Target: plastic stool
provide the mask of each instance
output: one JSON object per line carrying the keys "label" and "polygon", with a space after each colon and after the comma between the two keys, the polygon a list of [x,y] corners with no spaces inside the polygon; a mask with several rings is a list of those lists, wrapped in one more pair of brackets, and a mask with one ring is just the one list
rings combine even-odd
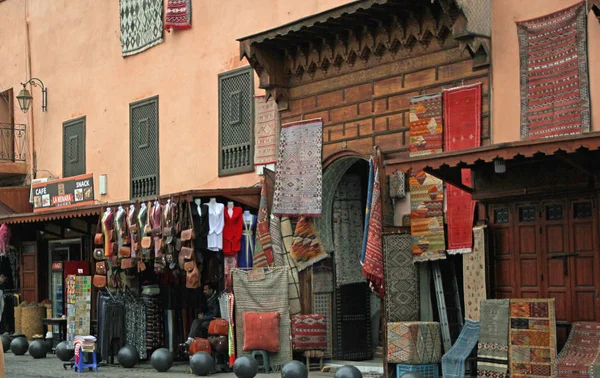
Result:
{"label": "plastic stool", "polygon": [[[92,370],[96,372],[98,371],[97,358],[95,350],[95,345],[93,348],[87,349],[80,349],[79,356],[79,362],[73,365],[73,367],[76,372],[82,373],[84,369],[89,368],[91,372]],[[84,363],[86,353],[92,353],[92,363]]]}
{"label": "plastic stool", "polygon": [[[264,350],[255,350],[251,352],[252,359],[253,358],[259,362],[259,369],[263,369],[265,373],[265,374],[269,374],[271,369],[270,368],[270,362],[268,352]],[[261,361],[255,357],[259,356],[263,359]]]}

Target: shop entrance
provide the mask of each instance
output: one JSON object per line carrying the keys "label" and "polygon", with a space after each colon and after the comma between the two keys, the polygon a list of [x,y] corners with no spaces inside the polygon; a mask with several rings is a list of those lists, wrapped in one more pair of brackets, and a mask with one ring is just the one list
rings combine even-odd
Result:
{"label": "shop entrance", "polygon": [[66,314],[65,309],[65,279],[67,275],[89,275],[89,269],[88,263],[82,259],[82,238],[75,238],[73,239],[54,240],[48,242],[48,257],[49,297],[52,302],[52,317],[57,318]]}

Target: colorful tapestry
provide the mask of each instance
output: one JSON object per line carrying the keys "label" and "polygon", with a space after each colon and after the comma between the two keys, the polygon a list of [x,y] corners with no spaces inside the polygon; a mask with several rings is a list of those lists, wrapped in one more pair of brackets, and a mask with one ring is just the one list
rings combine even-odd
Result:
{"label": "colorful tapestry", "polygon": [[600,364],[600,323],[596,322],[575,322],[572,326],[567,342],[557,357],[557,372],[559,378],[563,378],[592,377],[596,374],[598,369],[597,364]]}
{"label": "colorful tapestry", "polygon": [[419,262],[432,260],[445,259],[446,253],[443,212],[443,201],[444,197],[442,181],[421,171],[417,172],[411,171],[410,180],[411,226],[412,246],[413,257],[415,262]]}
{"label": "colorful tapestry", "polygon": [[417,321],[420,315],[419,286],[419,276],[417,266],[414,265],[413,261],[411,245],[411,236],[408,234],[391,233],[383,235],[384,268],[385,272],[386,292],[385,296],[386,300],[386,318],[388,322]]}
{"label": "colorful tapestry", "polygon": [[279,152],[277,161],[275,189],[273,201],[273,214],[283,216],[320,216],[322,211],[322,131],[323,123],[321,119],[310,120],[288,123],[281,126],[281,130]]}
{"label": "colorful tapestry", "polygon": [[369,232],[369,228],[371,212],[371,207],[372,203],[375,168],[376,162],[373,157],[369,161],[369,165],[368,182],[366,203],[364,221],[363,239],[360,260],[361,265],[363,265],[366,257],[367,244]]}
{"label": "colorful tapestry", "polygon": [[372,359],[372,345],[371,320],[369,312],[371,291],[365,282],[342,286],[336,289],[336,304],[335,308],[336,312],[335,320],[336,324],[336,346],[335,353],[336,359],[354,361]]}
{"label": "colorful tapestry", "polygon": [[120,0],[120,23],[121,35],[122,55],[127,56],[137,54],[163,42],[163,0]]}
{"label": "colorful tapestry", "polygon": [[297,269],[301,271],[319,261],[328,257],[328,256],[322,245],[316,228],[310,218],[302,216],[298,221],[294,233],[290,254]]}
{"label": "colorful tapestry", "polygon": [[480,317],[480,303],[487,298],[486,285],[485,250],[485,226],[477,226],[472,229],[475,241],[474,243],[473,252],[469,253],[463,255],[463,281],[465,309],[465,317],[469,319],[479,321]]}
{"label": "colorful tapestry", "polygon": [[405,174],[401,171],[397,170],[393,172],[388,176],[388,186],[390,198],[394,199],[393,200],[405,198],[406,194],[405,187]]}
{"label": "colorful tapestry", "polygon": [[328,258],[320,261],[312,266],[312,281],[311,279],[313,293],[332,293],[334,289],[333,282],[333,263],[332,259]]}
{"label": "colorful tapestry", "polygon": [[285,262],[284,265],[288,267],[287,271],[288,273],[288,284],[289,310],[291,315],[299,314],[301,311],[299,282],[298,269],[291,255],[291,251],[293,240],[293,236],[291,220],[287,217],[282,217],[280,221],[281,238],[282,238],[283,257]]}
{"label": "colorful tapestry", "polygon": [[480,330],[480,323],[469,319],[465,319],[465,323],[458,338],[447,353],[442,358],[442,371],[443,377],[452,377],[463,378],[465,375],[465,362],[472,352],[478,341]]}
{"label": "colorful tapestry", "polygon": [[325,352],[325,357],[332,357],[332,333],[333,325],[332,318],[333,320],[332,303],[332,293],[313,293],[312,300],[313,312],[320,314],[325,315],[326,319],[326,324],[327,328],[326,330],[327,346]]}
{"label": "colorful tapestry", "polygon": [[439,92],[438,94],[418,96],[410,99],[410,137],[409,156],[411,157],[427,155],[442,152],[443,145],[442,104],[442,97]]}
{"label": "colorful tapestry", "polygon": [[521,140],[528,140],[576,134],[590,131],[590,102],[587,48],[587,23],[586,2],[582,1],[570,7],[545,16],[525,21],[517,22],[520,60],[521,110]]}
{"label": "colorful tapestry", "polygon": [[510,308],[509,353],[509,371],[511,376],[530,377],[556,377],[556,367],[555,362],[557,349],[556,344],[556,333],[555,304],[554,299],[510,299]]}
{"label": "colorful tapestry", "polygon": [[[444,90],[444,123],[445,151],[454,151],[463,149],[479,147],[481,136],[481,83]],[[472,200],[471,194],[450,184],[446,186],[446,221],[448,225],[448,254],[454,254],[471,252],[472,242],[472,231],[474,214],[476,202]],[[470,169],[462,169],[462,184],[471,187],[471,174]]]}
{"label": "colorful tapestry", "polygon": [[291,319],[291,329],[293,350],[296,351],[319,350],[326,350],[327,346],[327,319],[325,315],[319,314],[311,314],[307,315],[294,315]]}
{"label": "colorful tapestry", "polygon": [[237,352],[238,356],[249,355],[248,352],[243,351],[244,334],[243,313],[248,312],[279,312],[281,316],[279,325],[280,341],[280,351],[269,354],[271,367],[277,368],[292,360],[292,354],[290,338],[290,319],[286,268],[271,268],[263,270],[265,279],[255,280],[250,279],[248,271],[237,269],[232,270],[235,299],[234,305],[235,309]]}
{"label": "colorful tapestry", "polygon": [[366,253],[362,273],[370,282],[373,290],[381,296],[385,293],[384,271],[383,260],[382,237],[383,226],[381,196],[380,185],[379,179],[381,179],[378,166],[375,170],[370,219],[369,220],[369,226]]}
{"label": "colorful tapestry", "polygon": [[362,274],[362,267],[360,263],[361,247],[362,247],[363,215],[364,213],[362,199],[361,179],[360,175],[354,174],[346,174],[342,179],[336,191],[333,206],[333,220],[334,254],[336,265],[336,282],[337,286],[362,282],[366,282]]}
{"label": "colorful tapestry", "polygon": [[187,29],[191,28],[191,16],[192,18],[191,0],[168,0],[165,21],[164,30],[179,29]]}
{"label": "colorful tapestry", "polygon": [[[267,192],[266,183],[263,179],[257,222],[256,234],[257,248],[254,248],[258,255],[255,255],[253,266],[258,267],[272,265],[274,260],[271,240],[270,229],[269,231],[270,222],[267,204]],[[258,243],[260,243],[260,248],[258,248]],[[257,256],[262,253],[263,256]]]}
{"label": "colorful tapestry", "polygon": [[272,215],[270,217],[270,227],[269,227],[272,246],[273,252],[274,266],[287,266],[284,257],[283,242],[281,232],[281,225],[280,218]]}
{"label": "colorful tapestry", "polygon": [[265,165],[277,162],[277,147],[278,111],[277,104],[272,96],[268,101],[265,96],[255,96],[255,112],[256,116],[255,127],[255,138],[254,165]]}
{"label": "colorful tapestry", "polygon": [[504,378],[508,378],[508,345],[509,323],[509,299],[495,299],[481,301],[480,332],[477,353],[477,369],[479,377]]}
{"label": "colorful tapestry", "polygon": [[388,362],[394,363],[415,364],[424,364],[439,363],[441,358],[441,341],[440,324],[436,322],[398,322],[398,323],[387,323],[388,347]]}

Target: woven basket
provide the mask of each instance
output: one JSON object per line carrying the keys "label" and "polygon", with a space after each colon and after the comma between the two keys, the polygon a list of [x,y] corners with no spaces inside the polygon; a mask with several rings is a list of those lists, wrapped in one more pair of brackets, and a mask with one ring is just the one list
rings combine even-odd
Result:
{"label": "woven basket", "polygon": [[46,314],[46,306],[39,306],[35,305],[37,306],[25,307],[22,309],[21,318],[21,331],[29,340],[34,335],[43,333],[43,326],[42,319]]}

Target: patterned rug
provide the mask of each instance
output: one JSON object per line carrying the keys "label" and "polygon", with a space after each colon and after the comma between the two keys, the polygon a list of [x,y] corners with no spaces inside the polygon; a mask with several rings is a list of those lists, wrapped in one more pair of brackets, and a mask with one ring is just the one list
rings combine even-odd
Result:
{"label": "patterned rug", "polygon": [[[445,151],[451,151],[479,147],[481,136],[481,83],[451,89],[443,91],[444,105],[444,123]],[[448,254],[454,254],[471,252],[472,242],[472,231],[474,214],[476,202],[472,200],[472,195],[452,185],[447,185],[446,192],[446,200],[447,204],[446,219],[448,226]],[[471,174],[470,169],[462,169],[462,183],[471,187]]]}
{"label": "patterned rug", "polygon": [[332,259],[328,258],[320,261],[312,266],[312,289],[313,293],[331,293],[334,291],[333,278],[333,263]]}
{"label": "patterned rug", "polygon": [[238,357],[244,355],[250,355],[243,350],[244,334],[243,313],[248,312],[277,312],[281,313],[280,322],[280,352],[269,354],[271,366],[277,369],[292,359],[290,336],[290,320],[288,296],[286,268],[264,269],[265,279],[253,281],[249,280],[249,272],[238,269],[232,270],[235,301],[236,337]]}
{"label": "patterned rug", "polygon": [[418,262],[442,259],[446,258],[445,249],[446,251],[443,212],[443,182],[436,178],[421,171],[422,172],[411,172],[410,179],[411,224],[412,250],[414,261]]}
{"label": "patterned rug", "polygon": [[401,171],[397,170],[393,172],[388,176],[388,188],[390,197],[395,201],[397,199],[402,199],[406,197],[405,178],[405,174]]}
{"label": "patterned rug", "polygon": [[381,296],[385,295],[384,268],[382,241],[382,236],[383,224],[382,211],[379,166],[375,171],[372,200],[371,205],[371,212],[369,222],[369,226],[366,253],[362,273],[370,282],[373,290]]}
{"label": "patterned rug", "polygon": [[290,254],[295,265],[299,272],[309,267],[319,261],[328,257],[328,256],[322,245],[321,241],[316,228],[310,218],[306,217],[300,217],[295,228]]}
{"label": "patterned rug", "polygon": [[292,333],[292,343],[294,351],[325,350],[327,347],[327,319],[325,315],[321,314],[310,314],[308,315],[296,315],[291,317]]}
{"label": "patterned rug", "polygon": [[278,114],[278,107],[273,97],[267,101],[265,96],[255,96],[255,112],[256,116],[255,131],[254,165],[265,165],[275,163],[277,159],[277,144]]}
{"label": "patterned rug", "polygon": [[519,46],[521,78],[521,139],[528,140],[576,134],[590,131],[590,108],[587,45],[587,25],[586,2],[582,1],[570,7],[545,16],[517,23]]}
{"label": "patterned rug", "polygon": [[504,378],[508,377],[508,344],[509,322],[509,299],[495,299],[481,301],[481,310],[480,333],[477,356],[477,364],[478,376],[483,377],[500,378]]}
{"label": "patterned rug", "polygon": [[120,23],[121,33],[122,55],[127,56],[137,54],[163,42],[163,0],[120,0]]}
{"label": "patterned rug", "polygon": [[348,174],[342,178],[336,192],[333,207],[333,222],[336,271],[336,282],[337,286],[356,283],[365,282],[365,279],[362,274],[362,267],[360,263],[360,259],[362,243],[363,219],[364,210],[362,204],[361,196],[362,192],[361,187],[361,176],[354,174]]}
{"label": "patterned rug", "polygon": [[418,96],[410,99],[410,139],[409,156],[411,157],[427,155],[442,152],[442,148],[443,140],[442,136],[443,132],[442,117],[442,97],[440,93],[437,94]]}
{"label": "patterned rug", "polygon": [[510,299],[510,306],[509,357],[510,364],[509,369],[511,376],[532,377],[556,377],[556,368],[555,364],[556,354],[556,333],[555,304],[554,299]]}
{"label": "patterned rug", "polygon": [[478,341],[480,330],[480,323],[469,319],[465,319],[465,323],[458,338],[447,353],[442,358],[442,372],[444,377],[452,377],[463,378],[465,375],[465,362],[472,352]]}
{"label": "patterned rug", "polygon": [[387,323],[388,350],[388,361],[393,363],[416,364],[436,364],[440,362],[441,356],[441,341],[440,324],[436,322],[400,322],[396,323]]}
{"label": "patterned rug", "polygon": [[414,321],[418,320],[420,315],[419,290],[419,278],[418,269],[413,263],[411,248],[411,238],[409,234],[388,233],[383,235],[383,247],[385,264],[386,300],[386,318],[388,322]]}
{"label": "patterned rug", "polygon": [[463,254],[463,280],[465,313],[465,317],[472,320],[479,321],[480,317],[480,303],[487,298],[486,285],[485,248],[485,226],[477,226],[472,229],[475,241],[472,253]]}
{"label": "patterned rug", "polygon": [[267,187],[265,180],[263,180],[262,185],[258,216],[257,215],[256,238],[256,243],[253,267],[265,267],[273,264],[274,260],[271,237],[269,227],[270,229],[270,222],[267,204]]}
{"label": "patterned rug", "polygon": [[192,13],[191,4],[191,0],[168,0],[165,22],[164,30],[177,29],[187,29],[191,28],[191,19]]}
{"label": "patterned rug", "polygon": [[361,251],[360,262],[363,266],[366,257],[366,253],[369,231],[369,227],[370,221],[373,191],[375,168],[375,161],[372,157],[369,161],[369,168],[368,179],[367,194],[365,211],[364,222],[363,239]]}
{"label": "patterned rug", "polygon": [[275,189],[273,201],[273,214],[283,216],[320,216],[322,211],[322,165],[321,161],[322,155],[322,131],[323,123],[321,119],[311,120],[288,123],[281,126],[279,153],[277,161]]}
{"label": "patterned rug", "polygon": [[332,293],[313,293],[312,299],[313,311],[316,314],[321,314],[326,316],[327,326],[327,346],[326,350],[325,357],[331,357],[333,352],[332,337],[333,324],[332,299]]}
{"label": "patterned rug", "polygon": [[359,284],[346,285],[341,287],[336,290],[336,359],[355,361],[366,360],[372,358],[371,333],[371,321],[369,312],[370,304],[370,296],[371,292],[366,283],[357,283]]}
{"label": "patterned rug", "polygon": [[280,218],[273,215],[271,215],[270,220],[270,226],[269,228],[272,245],[274,262],[274,266],[287,266],[284,256],[283,242],[282,238],[281,229],[281,223]]}
{"label": "patterned rug", "polygon": [[292,225],[290,219],[286,216],[281,218],[280,226],[282,242],[284,265],[288,267],[287,271],[288,273],[288,286],[289,310],[291,315],[295,315],[301,312],[299,281],[298,270],[290,253],[292,246],[293,238]]}
{"label": "patterned rug", "polygon": [[598,369],[597,364],[600,364],[600,323],[596,322],[577,322],[573,324],[567,342],[558,356],[557,363],[558,377],[562,378],[591,377],[598,374]]}

